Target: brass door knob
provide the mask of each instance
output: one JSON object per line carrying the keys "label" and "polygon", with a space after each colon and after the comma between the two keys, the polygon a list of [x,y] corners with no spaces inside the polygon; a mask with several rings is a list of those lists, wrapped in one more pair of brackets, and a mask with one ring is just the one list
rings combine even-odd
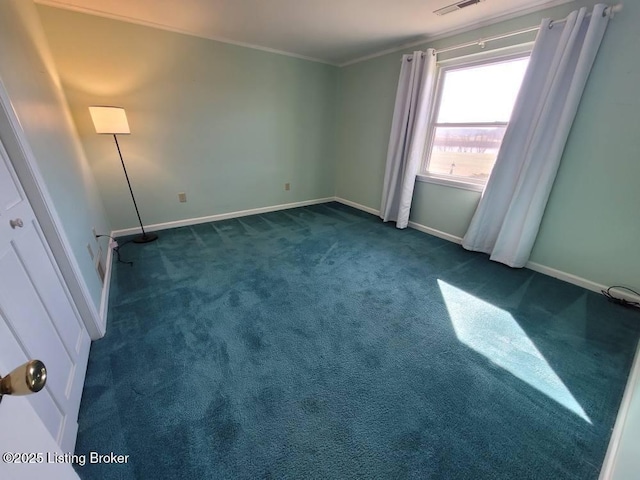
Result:
{"label": "brass door knob", "polygon": [[44,363],[39,360],[31,360],[26,363],[18,367],[4,377],[0,377],[0,402],[2,399],[3,395],[14,395],[19,396],[38,392],[46,385],[47,373]]}
{"label": "brass door knob", "polygon": [[16,227],[21,228],[24,226],[22,219],[18,218],[17,219],[13,219],[9,222],[12,229],[15,229]]}

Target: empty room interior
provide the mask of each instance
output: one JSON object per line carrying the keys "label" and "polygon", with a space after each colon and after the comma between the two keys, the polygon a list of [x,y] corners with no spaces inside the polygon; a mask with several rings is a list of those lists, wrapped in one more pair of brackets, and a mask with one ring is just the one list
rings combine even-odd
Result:
{"label": "empty room interior", "polygon": [[0,5],[0,431],[1,479],[348,479],[511,479],[628,480],[640,478],[640,97],[640,2],[601,3],[591,0],[265,0],[1,0]]}

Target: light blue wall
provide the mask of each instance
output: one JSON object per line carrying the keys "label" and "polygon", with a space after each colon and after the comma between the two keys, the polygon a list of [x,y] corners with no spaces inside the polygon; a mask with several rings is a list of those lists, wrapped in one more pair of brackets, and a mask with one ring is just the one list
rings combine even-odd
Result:
{"label": "light blue wall", "polygon": [[571,132],[532,256],[532,260],[607,285],[623,283],[640,291],[640,27],[640,2],[625,2],[624,9],[610,23],[584,93],[578,114]]}
{"label": "light blue wall", "polygon": [[[401,52],[386,55],[340,69],[167,32],[40,6],[39,10],[84,144],[115,229],[134,226],[135,219],[112,143],[93,133],[86,106],[96,103],[113,103],[126,107],[134,134],[121,140],[146,223],[155,223],[334,195],[377,210],[379,204]],[[622,283],[640,289],[640,208],[640,56],[640,2],[627,2],[608,30],[572,130],[531,260],[601,284]],[[80,260],[91,222],[104,222],[86,167],[71,150],[67,131],[56,141],[53,131],[40,138],[35,116],[32,134],[42,165]],[[427,183],[417,183],[411,220],[455,236],[463,236],[481,194]],[[594,5],[594,1],[577,2],[420,46],[438,48],[538,24],[542,17],[560,18],[579,5]],[[638,443],[638,429],[627,429],[617,478],[636,478],[634,450],[627,448]],[[29,111],[26,100],[39,97],[39,92],[26,90],[23,116]],[[47,141],[53,141],[53,161],[45,161]],[[190,202],[178,204],[176,194],[186,191]],[[77,219],[75,206],[89,204]],[[84,260],[83,271],[90,281],[92,273]],[[292,192],[284,192],[283,183],[291,182]],[[502,47],[505,43],[491,43],[488,48]],[[638,423],[635,403],[632,422]],[[459,53],[473,53],[477,47]]]}
{"label": "light blue wall", "polygon": [[[77,137],[75,126],[71,117],[35,6],[30,2],[19,0],[3,0],[0,4],[0,76],[23,129],[58,215],[96,309],[100,306],[102,286],[86,247],[89,243],[96,253],[98,246],[92,234],[92,227],[107,234],[111,228],[98,193],[93,175]],[[102,249],[106,254],[106,242],[101,240]]]}
{"label": "light blue wall", "polygon": [[337,196],[373,208],[379,208],[388,142],[400,64],[400,54],[385,56],[359,63],[341,69],[338,86],[337,150],[335,191]]}
{"label": "light blue wall", "polygon": [[[628,1],[622,12],[615,17],[609,27],[591,75],[566,148],[558,175],[532,255],[531,261],[605,285],[622,283],[640,290],[640,224],[638,220],[640,168],[640,96],[637,91],[640,80],[640,38],[637,27],[640,23],[640,3]],[[337,196],[375,209],[379,208],[389,134],[401,55],[414,49],[410,49],[347,66],[340,71],[339,86],[336,186]],[[479,193],[418,182],[412,207],[411,220],[452,235],[463,236],[480,197]],[[561,18],[580,5],[592,6],[595,2],[584,1],[572,3],[417,47],[421,49],[428,47],[441,48],[538,24],[542,17]],[[488,48],[504,47],[504,43],[488,43]],[[478,46],[459,52],[463,54],[478,51]]]}
{"label": "light blue wall", "polygon": [[[107,212],[114,229],[133,227],[137,222],[112,138],[95,135],[87,108],[91,104],[119,105],[126,109],[132,134],[119,139],[144,223],[153,224],[334,196],[334,122],[338,68],[327,65],[123,22],[48,7],[38,6],[39,11],[81,139],[93,168]],[[178,192],[187,193],[187,203],[178,203]],[[290,183],[291,191],[285,191],[284,183]]]}
{"label": "light blue wall", "polygon": [[[335,195],[377,210],[379,204],[401,52],[338,68],[145,27],[41,6],[39,12],[83,143],[114,229],[135,226],[136,220],[111,139],[94,134],[86,107],[92,104],[116,104],[126,107],[133,134],[120,139],[145,223],[158,223]],[[639,201],[638,120],[638,39],[636,25],[640,24],[640,5],[632,3],[612,21],[598,56],[570,137],[531,260],[601,284],[623,283],[639,289],[640,256],[635,253],[640,233],[640,222],[635,221]],[[479,199],[480,193],[418,182],[410,220],[458,237],[463,235]],[[438,48],[538,24],[542,17],[560,18],[578,6],[596,3],[584,0],[422,45]],[[177,192],[187,192],[188,203],[178,204]],[[488,49],[506,45],[510,40],[489,44]],[[291,192],[284,192],[284,182],[291,182]],[[477,46],[458,53],[474,53]]]}

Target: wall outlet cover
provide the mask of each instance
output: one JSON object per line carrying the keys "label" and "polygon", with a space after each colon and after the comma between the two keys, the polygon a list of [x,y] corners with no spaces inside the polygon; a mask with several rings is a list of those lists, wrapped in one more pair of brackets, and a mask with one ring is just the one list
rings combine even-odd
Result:
{"label": "wall outlet cover", "polygon": [[178,196],[179,202],[184,203],[187,201],[186,194],[187,193],[182,192],[177,194],[179,195]]}

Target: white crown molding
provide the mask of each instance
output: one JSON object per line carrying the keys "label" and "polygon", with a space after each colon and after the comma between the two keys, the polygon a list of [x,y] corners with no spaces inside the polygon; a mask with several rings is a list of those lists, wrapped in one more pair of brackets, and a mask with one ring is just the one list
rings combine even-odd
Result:
{"label": "white crown molding", "polygon": [[207,39],[226,44],[252,49],[274,54],[281,55],[337,67],[338,64],[324,60],[295,53],[271,48],[249,43],[236,41],[222,37],[211,35],[196,35],[195,33],[175,27],[159,23],[139,19],[123,15],[114,14],[100,10],[74,5],[69,5],[68,3],[56,0],[34,0],[37,4],[101,17],[124,22],[186,35],[193,37]]}
{"label": "white crown molding", "polygon": [[423,37],[416,40],[340,63],[332,62],[291,52],[249,43],[232,40],[227,38],[213,35],[199,35],[183,29],[155,22],[148,21],[124,15],[113,14],[102,10],[75,5],[59,0],[33,0],[38,4],[111,19],[172,32],[199,38],[203,38],[227,44],[305,60],[337,67],[344,67],[367,60],[445,38],[471,31],[539,11],[575,1],[576,0],[551,0],[542,4],[536,5],[530,7],[509,9],[504,13],[480,22],[475,22],[459,27],[443,31],[433,35]]}
{"label": "white crown molding", "polygon": [[575,1],[576,0],[551,0],[546,3],[522,9],[512,9],[499,16],[488,19],[484,21],[471,23],[464,26],[444,31],[434,35],[429,36],[425,36],[419,39],[386,49],[338,64],[339,67],[344,67],[389,54],[405,50],[409,48],[422,45],[461,34],[466,33],[509,20],[551,8]]}

